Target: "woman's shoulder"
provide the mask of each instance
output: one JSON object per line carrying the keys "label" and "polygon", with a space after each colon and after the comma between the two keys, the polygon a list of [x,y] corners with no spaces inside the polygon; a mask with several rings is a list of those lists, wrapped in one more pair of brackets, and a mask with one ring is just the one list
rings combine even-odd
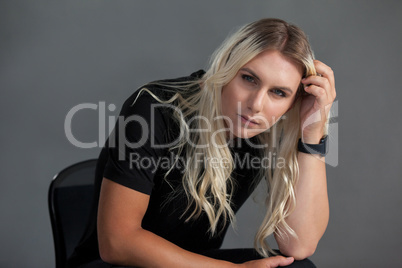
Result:
{"label": "woman's shoulder", "polygon": [[190,74],[190,75],[169,79],[157,80],[149,83],[149,84],[158,83],[168,83],[166,84],[173,83],[177,83],[190,82],[196,80],[201,79],[205,72],[205,71],[201,69],[197,71]]}
{"label": "woman's shoulder", "polygon": [[140,104],[141,107],[162,101],[166,101],[173,97],[177,93],[182,93],[182,89],[193,82],[198,80],[202,78],[205,73],[202,69],[186,76],[170,79],[156,80],[148,83],[136,89],[125,101],[123,105],[123,110],[132,109],[133,104]]}
{"label": "woman's shoulder", "polygon": [[171,79],[166,79],[153,81],[141,87],[140,87],[139,91],[146,89],[157,97],[159,97],[165,100],[171,98],[175,94],[179,92],[182,93],[184,89],[190,89],[186,87],[193,85],[191,84],[194,82],[200,80],[205,73],[204,69],[194,72],[187,76],[184,76]]}

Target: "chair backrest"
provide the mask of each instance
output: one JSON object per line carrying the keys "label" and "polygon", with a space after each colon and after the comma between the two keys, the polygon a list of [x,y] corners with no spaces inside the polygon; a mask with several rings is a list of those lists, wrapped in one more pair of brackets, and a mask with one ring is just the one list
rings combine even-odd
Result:
{"label": "chair backrest", "polygon": [[50,185],[48,195],[48,202],[54,241],[56,261],[56,268],[66,267],[66,262],[80,241],[87,225],[93,201],[94,189],[94,181],[97,159],[83,161],[70,166],[66,168],[56,175],[54,177]]}

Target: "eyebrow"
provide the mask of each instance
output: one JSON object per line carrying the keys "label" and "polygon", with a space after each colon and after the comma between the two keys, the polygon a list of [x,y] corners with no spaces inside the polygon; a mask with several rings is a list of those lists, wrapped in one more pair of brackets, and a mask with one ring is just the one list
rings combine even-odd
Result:
{"label": "eyebrow", "polygon": [[[255,77],[258,81],[262,81],[261,80],[257,74],[253,71],[250,69],[246,67],[245,68],[241,68],[240,70],[245,71],[249,73]],[[292,91],[291,89],[287,87],[276,86],[273,88],[278,89],[280,89],[286,91],[287,91],[291,94],[293,93],[293,89]]]}

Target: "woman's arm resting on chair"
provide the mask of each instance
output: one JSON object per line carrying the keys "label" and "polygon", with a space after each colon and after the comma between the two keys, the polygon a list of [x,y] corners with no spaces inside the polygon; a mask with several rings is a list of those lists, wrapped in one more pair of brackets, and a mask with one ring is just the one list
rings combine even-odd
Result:
{"label": "woman's arm resting on chair", "polygon": [[160,237],[142,228],[141,223],[149,202],[149,196],[123,186],[104,178],[102,183],[98,213],[98,231],[99,247],[101,258],[108,263],[129,266],[152,267],[175,267],[173,268],[185,267],[263,267],[267,268],[282,265],[287,265],[293,262],[293,258],[286,258],[279,256],[253,261],[238,265],[228,262],[214,259],[187,251]]}
{"label": "woman's arm resting on chair", "polygon": [[108,263],[129,266],[154,267],[188,267],[190,263],[194,267],[202,266],[215,267],[230,267],[230,263],[227,263],[202,256],[184,250],[164,239],[148,231],[141,228],[141,223],[149,202],[149,195],[133,190],[104,178],[101,189],[98,213],[98,231],[99,247],[101,258]]}

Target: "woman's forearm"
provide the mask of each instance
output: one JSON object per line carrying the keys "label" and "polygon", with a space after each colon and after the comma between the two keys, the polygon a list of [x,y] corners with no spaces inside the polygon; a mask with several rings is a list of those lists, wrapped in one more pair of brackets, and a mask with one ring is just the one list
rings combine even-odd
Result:
{"label": "woman's forearm", "polygon": [[[295,189],[296,199],[296,206],[292,214],[285,219],[287,224],[296,232],[298,239],[293,238],[290,234],[284,238],[276,237],[280,249],[284,254],[292,256],[298,259],[307,257],[313,254],[319,241],[324,233],[328,223],[329,215],[329,210],[326,175],[325,159],[316,155],[298,152],[299,176]],[[304,86],[304,90],[307,94],[302,99],[300,109],[300,123],[302,135],[302,142],[309,144],[318,144],[326,131],[329,113],[333,102],[336,96],[334,72],[329,66],[318,60],[314,60],[314,65],[317,75],[310,75],[300,80]]]}
{"label": "woman's forearm", "polygon": [[235,264],[228,262],[214,259],[190,252],[183,249],[155,234],[141,228],[129,233],[121,233],[121,237],[114,235],[109,240],[105,237],[99,241],[99,248],[102,259],[108,263],[127,266],[144,267],[170,267],[174,268],[185,267],[235,267]]}
{"label": "woman's forearm", "polygon": [[328,200],[326,176],[325,159],[316,155],[307,154],[298,152],[299,172],[299,178],[296,187],[296,206],[291,215],[286,218],[287,224],[297,233],[298,239],[293,238],[289,233],[287,237],[282,238],[275,236],[280,250],[283,254],[295,257],[295,259],[303,259],[313,254],[319,241],[324,233],[328,223],[329,215],[329,207]]}

